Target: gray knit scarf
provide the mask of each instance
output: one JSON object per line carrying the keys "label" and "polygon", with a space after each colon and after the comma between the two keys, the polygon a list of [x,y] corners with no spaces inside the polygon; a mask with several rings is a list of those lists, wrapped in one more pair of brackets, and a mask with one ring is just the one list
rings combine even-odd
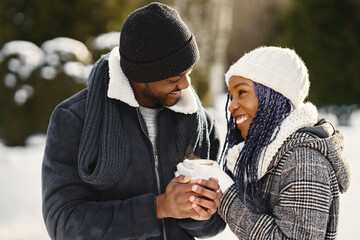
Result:
{"label": "gray knit scarf", "polygon": [[[107,97],[107,93],[109,80],[108,54],[97,61],[93,67],[88,80],[88,88],[85,111],[85,117],[83,130],[79,146],[78,159],[78,172],[83,181],[101,189],[107,188],[118,182],[125,172],[127,168],[130,158],[130,146],[127,140],[127,136],[123,126],[117,100],[113,99]],[[203,158],[209,158],[210,151],[209,128],[204,110],[196,94],[198,109],[197,114],[179,114],[180,118],[176,127],[179,141],[177,146],[179,159],[182,159],[191,155]],[[185,150],[183,146],[188,146]]]}

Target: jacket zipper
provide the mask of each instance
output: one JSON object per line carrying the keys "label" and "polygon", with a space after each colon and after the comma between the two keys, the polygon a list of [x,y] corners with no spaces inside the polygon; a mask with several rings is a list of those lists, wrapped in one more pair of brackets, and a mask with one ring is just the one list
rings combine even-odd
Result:
{"label": "jacket zipper", "polygon": [[158,155],[156,154],[154,154],[155,166],[155,171],[157,186],[157,191],[159,195],[161,192],[160,180],[160,176],[158,166],[159,168]]}
{"label": "jacket zipper", "polygon": [[[151,152],[153,153],[154,159],[154,166],[156,179],[157,191],[157,195],[160,195],[161,191],[160,179],[159,168],[159,164],[158,157],[157,153],[154,152],[153,147],[151,147]],[[137,110],[138,119],[142,130],[144,134],[152,145],[152,143],[149,137],[143,127],[143,125],[140,117],[139,108],[135,109]],[[163,237],[164,235],[164,240],[167,240],[166,230],[165,225],[165,223],[164,219],[161,219],[162,225]],[[156,114],[155,118],[156,132],[156,136],[158,135],[157,116]]]}

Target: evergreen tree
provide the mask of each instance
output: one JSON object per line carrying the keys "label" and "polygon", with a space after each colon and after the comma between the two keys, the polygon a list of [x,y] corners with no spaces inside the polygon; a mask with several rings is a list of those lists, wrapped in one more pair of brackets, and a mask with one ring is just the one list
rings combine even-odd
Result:
{"label": "evergreen tree", "polygon": [[[86,81],[81,81],[77,78],[66,73],[64,69],[65,64],[69,62],[82,65],[89,65],[99,58],[102,53],[92,47],[92,40],[100,34],[115,31],[119,32],[124,21],[131,11],[150,2],[146,0],[73,0],[52,1],[38,0],[0,0],[0,139],[10,146],[24,145],[27,137],[35,133],[46,133],[49,118],[54,107],[62,101],[76,92],[86,87]],[[45,56],[45,62],[38,65],[27,74],[20,74],[26,66],[21,52],[28,49],[21,49],[19,54],[5,54],[3,50],[6,43],[16,40],[24,40],[29,44],[33,43],[39,47],[46,41],[58,37],[65,37],[80,41],[88,45],[87,47],[92,53],[93,59],[81,60],[74,55],[62,56],[59,51]]]}
{"label": "evergreen tree", "polygon": [[356,0],[331,1],[327,0],[295,0],[290,9],[280,17],[281,24],[279,29],[280,35],[276,43],[283,46],[294,48],[303,59],[308,67],[311,82],[310,95],[310,100],[319,106],[323,106],[331,104],[340,105],[360,104],[360,72],[359,68],[360,62],[360,1]]}

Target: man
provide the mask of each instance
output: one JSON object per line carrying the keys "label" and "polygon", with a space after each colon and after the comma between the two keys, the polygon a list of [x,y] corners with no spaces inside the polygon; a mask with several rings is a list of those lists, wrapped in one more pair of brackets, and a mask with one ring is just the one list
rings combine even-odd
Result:
{"label": "man", "polygon": [[[89,78],[88,87],[63,102],[55,108],[50,120],[42,169],[43,215],[49,235],[53,239],[190,239],[196,237],[213,236],[224,229],[225,224],[215,212],[220,203],[221,193],[216,179],[204,180],[192,183],[185,176],[173,177],[177,164],[187,158],[205,158],[216,159],[218,153],[219,141],[213,119],[206,114],[195,92],[190,86],[189,75],[199,57],[197,46],[195,39],[175,10],[163,4],[153,3],[134,12],[128,17],[122,28],[119,48],[115,48],[95,64]],[[202,200],[196,204],[191,201],[197,196]]]}

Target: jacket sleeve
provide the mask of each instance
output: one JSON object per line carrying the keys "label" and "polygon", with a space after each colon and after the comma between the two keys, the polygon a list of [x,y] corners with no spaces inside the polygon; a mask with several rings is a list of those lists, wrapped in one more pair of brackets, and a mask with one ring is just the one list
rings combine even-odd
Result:
{"label": "jacket sleeve", "polygon": [[[179,226],[183,228],[187,232],[191,235],[195,237],[200,237],[202,238],[215,236],[216,235],[224,230],[226,226],[226,224],[223,220],[216,212],[210,219],[202,221],[198,221],[191,219],[187,219],[179,220]],[[209,135],[211,143],[210,150],[210,159],[217,160],[219,149],[220,142],[219,135],[216,123],[214,119],[207,115],[207,118],[209,126]]]}
{"label": "jacket sleeve", "polygon": [[227,190],[223,197],[221,205],[218,211],[235,235],[240,239],[325,239],[330,208],[333,200],[331,192],[331,179],[325,162],[328,162],[321,153],[313,149],[297,148],[289,157],[285,162],[281,177],[279,193],[269,193],[272,194],[278,194],[278,200],[273,209],[271,215],[264,214],[258,215],[249,212],[244,205],[234,184]]}
{"label": "jacket sleeve", "polygon": [[83,124],[81,119],[73,112],[67,109],[57,107],[54,111],[51,117],[47,135],[46,145],[42,168],[42,197],[43,215],[47,230],[52,239],[145,239],[156,236],[160,236],[159,226],[156,217],[155,202],[155,198],[154,194],[147,194],[138,196],[122,201],[118,200],[110,201],[97,201],[98,190],[82,181],[78,174],[77,164],[78,148]]}

